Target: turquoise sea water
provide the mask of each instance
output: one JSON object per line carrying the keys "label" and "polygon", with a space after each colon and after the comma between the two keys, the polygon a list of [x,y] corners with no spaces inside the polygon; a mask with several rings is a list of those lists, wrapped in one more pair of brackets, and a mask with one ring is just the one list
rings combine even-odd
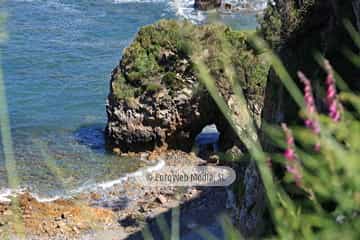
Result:
{"label": "turquoise sea water", "polygon": [[[106,122],[105,105],[111,71],[120,59],[122,51],[131,41],[140,27],[154,22],[162,18],[188,18],[199,23],[206,20],[206,15],[192,11],[191,5],[192,1],[168,1],[156,0],[152,1],[110,0],[7,0],[0,9],[8,15],[6,29],[9,35],[9,40],[1,45],[3,68],[18,172],[21,185],[42,196],[51,196],[65,193],[69,190],[88,184],[116,179],[128,172],[135,171],[141,163],[136,159],[121,159],[106,153],[104,149],[103,130]],[[254,15],[238,15],[220,15],[219,19],[237,28],[249,29],[256,27],[256,19]],[[4,166],[4,157],[0,147],[0,195],[7,187],[7,176]]]}

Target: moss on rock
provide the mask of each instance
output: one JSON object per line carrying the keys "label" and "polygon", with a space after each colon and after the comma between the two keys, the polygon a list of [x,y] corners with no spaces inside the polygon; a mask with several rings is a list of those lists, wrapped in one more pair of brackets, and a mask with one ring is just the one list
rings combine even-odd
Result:
{"label": "moss on rock", "polygon": [[249,108],[255,115],[260,116],[263,100],[264,90],[269,66],[263,59],[251,46],[248,41],[249,36],[255,32],[244,32],[234,31],[226,26],[217,24],[197,26],[187,21],[162,20],[157,23],[142,28],[130,46],[125,49],[121,62],[113,71],[109,101],[107,108],[108,116],[108,125],[106,131],[110,145],[120,147],[123,151],[152,149],[153,147],[166,144],[175,147],[183,145],[191,146],[195,137],[207,123],[215,123],[226,125],[226,121],[222,117],[200,80],[193,60],[195,56],[201,55],[225,100],[234,95],[232,84],[225,73],[228,68],[233,68],[235,73],[231,81],[236,81],[243,89],[248,101]]}
{"label": "moss on rock", "polygon": [[[344,27],[343,20],[346,19],[356,25],[356,18],[353,6],[353,2],[357,2],[360,0],[348,0],[350,1],[336,0],[327,1],[319,0],[305,0],[301,1],[293,0],[275,0],[275,5],[269,5],[265,13],[259,30],[265,38],[278,54],[290,74],[301,89],[303,86],[297,79],[297,71],[301,70],[311,79],[317,104],[319,110],[322,110],[322,100],[324,97],[324,86],[325,72],[321,70],[319,64],[315,58],[315,53],[319,53],[323,56],[329,59],[334,68],[342,77],[353,91],[358,91],[360,87],[359,81],[357,81],[360,72],[343,53],[343,49],[347,48],[356,51],[354,43],[349,34]],[[292,122],[300,121],[299,116],[299,109],[296,103],[292,99],[274,71],[271,69],[266,89],[265,104],[263,114],[264,119],[269,123]]]}
{"label": "moss on rock", "polygon": [[[131,45],[125,49],[118,71],[113,77],[112,89],[115,97],[119,99],[131,97],[136,97],[148,89],[147,85],[161,85],[169,90],[173,90],[181,85],[181,79],[176,76],[177,74],[186,75],[181,77],[190,77],[196,74],[191,62],[191,55],[200,49],[194,49],[194,43],[200,44],[202,49],[207,49],[212,52],[212,57],[206,62],[213,73],[217,74],[225,68],[222,55],[221,45],[224,37],[230,43],[232,50],[230,58],[230,63],[236,68],[238,80],[245,89],[254,94],[261,94],[266,80],[266,73],[268,66],[258,58],[246,40],[250,34],[232,30],[224,25],[214,25],[196,26],[187,21],[181,22],[167,20],[163,20],[155,24],[143,27]],[[190,62],[189,66],[184,66],[180,63],[185,60]]]}

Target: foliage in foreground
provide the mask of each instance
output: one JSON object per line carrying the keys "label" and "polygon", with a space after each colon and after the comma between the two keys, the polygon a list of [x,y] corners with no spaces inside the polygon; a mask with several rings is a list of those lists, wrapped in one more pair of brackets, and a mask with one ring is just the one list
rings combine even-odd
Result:
{"label": "foliage in foreground", "polygon": [[[274,239],[360,239],[360,219],[359,215],[360,203],[360,166],[358,162],[360,153],[360,97],[355,93],[348,91],[336,94],[335,80],[332,68],[326,61],[322,60],[321,65],[326,71],[328,75],[323,87],[328,92],[324,104],[328,106],[328,112],[321,114],[317,113],[312,96],[311,83],[302,72],[298,74],[305,86],[304,96],[293,81],[278,57],[267,48],[265,43],[259,39],[254,39],[254,44],[260,49],[267,52],[266,56],[292,97],[302,110],[299,114],[305,119],[305,126],[295,126],[287,127],[285,123],[281,126],[268,126],[264,123],[264,128],[274,147],[284,153],[265,153],[259,142],[248,138],[251,134],[243,134],[235,125],[234,129],[257,163],[263,179],[269,201],[269,205],[274,226]],[[212,83],[214,80],[203,65],[199,57],[197,62],[202,80],[224,114],[231,122],[235,117],[226,106]],[[355,52],[350,55],[358,59],[359,57]],[[273,167],[268,167],[270,160]],[[358,34],[351,30],[353,36]]]}

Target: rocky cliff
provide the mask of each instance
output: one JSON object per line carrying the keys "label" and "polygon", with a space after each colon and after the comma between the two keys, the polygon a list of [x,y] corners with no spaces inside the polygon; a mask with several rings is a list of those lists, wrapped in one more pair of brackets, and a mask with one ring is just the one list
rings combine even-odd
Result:
{"label": "rocky cliff", "polygon": [[[359,11],[360,0],[347,0],[349,1],[337,0],[326,1],[318,0],[275,0],[275,5],[270,5],[265,12],[263,20],[261,22],[261,31],[270,44],[277,52],[295,81],[297,81],[296,72],[301,69],[313,82],[312,84],[315,89],[320,89],[324,78],[324,72],[320,71],[321,68],[315,59],[314,55],[317,52],[329,59],[334,68],[343,78],[351,89],[356,91],[360,89],[359,80],[360,72],[344,54],[344,49],[347,48],[353,51],[357,51],[353,41],[344,26],[343,20],[348,19],[355,27],[358,26],[360,12]],[[265,105],[263,115],[265,120],[271,123],[290,122],[298,119],[298,108],[280,82],[278,78],[273,71],[270,71],[266,93]],[[316,91],[317,104],[321,107],[323,96],[320,91]]]}
{"label": "rocky cliff", "polygon": [[[250,111],[259,119],[261,111],[265,84],[268,67],[250,46],[247,41],[247,34],[234,31],[222,25],[212,25],[196,26],[188,22],[161,21],[156,24],[144,27],[140,30],[134,41],[125,51],[119,65],[113,70],[107,107],[108,121],[106,132],[108,143],[112,148],[119,148],[122,152],[131,151],[144,151],[163,146],[189,151],[193,145],[195,138],[207,124],[215,123],[222,134],[221,138],[223,145],[231,146],[235,139],[233,132],[199,79],[191,57],[194,54],[201,54],[223,95],[230,105],[234,94],[231,84],[224,75],[224,70],[228,61],[236,71],[236,81],[240,83],[245,93]],[[224,56],[222,49],[224,41],[228,42],[232,47],[231,56]],[[242,109],[233,109],[240,113]]]}

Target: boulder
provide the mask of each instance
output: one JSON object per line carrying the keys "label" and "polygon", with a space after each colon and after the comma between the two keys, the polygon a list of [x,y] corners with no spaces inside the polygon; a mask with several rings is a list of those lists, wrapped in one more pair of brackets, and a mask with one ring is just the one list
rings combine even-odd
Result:
{"label": "boulder", "polygon": [[204,11],[213,9],[221,7],[222,3],[222,0],[195,0],[195,4],[194,5],[195,9],[200,10],[204,10]]}
{"label": "boulder", "polygon": [[[221,134],[220,139],[223,146],[231,147],[237,140],[236,136],[211,97],[206,88],[199,79],[196,67],[192,59],[192,55],[201,55],[215,81],[220,92],[231,109],[238,114],[238,122],[245,127],[247,119],[243,109],[248,107],[256,118],[260,120],[264,90],[267,73],[269,67],[250,46],[247,41],[248,34],[234,31],[224,25],[212,25],[196,26],[188,22],[167,21],[163,20],[153,25],[147,26],[142,28],[133,42],[124,52],[121,61],[112,74],[107,106],[108,123],[106,129],[106,139],[109,147],[119,149],[123,152],[131,151],[140,152],[164,146],[175,149],[188,151],[192,148],[195,138],[206,125],[215,123]],[[232,89],[232,85],[223,74],[229,62],[237,72],[234,80],[240,84],[247,98],[247,103],[240,104]],[[226,56],[222,50],[223,41],[229,42],[233,51],[230,56]]]}

